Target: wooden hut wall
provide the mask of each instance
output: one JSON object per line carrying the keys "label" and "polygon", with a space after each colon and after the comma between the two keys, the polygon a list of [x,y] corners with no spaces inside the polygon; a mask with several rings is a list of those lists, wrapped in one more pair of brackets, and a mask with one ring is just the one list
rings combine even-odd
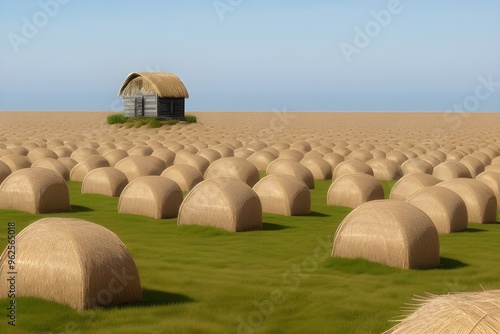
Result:
{"label": "wooden hut wall", "polygon": [[185,115],[185,98],[158,98],[158,118],[168,118],[183,119]]}

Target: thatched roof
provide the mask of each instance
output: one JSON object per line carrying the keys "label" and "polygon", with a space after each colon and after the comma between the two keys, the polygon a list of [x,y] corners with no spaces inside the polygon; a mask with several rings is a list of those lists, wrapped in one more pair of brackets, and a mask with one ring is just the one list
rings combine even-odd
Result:
{"label": "thatched roof", "polygon": [[440,247],[438,233],[430,218],[422,211],[413,205],[397,200],[378,200],[366,203],[353,210],[342,222],[335,233],[332,256],[346,258],[361,258],[395,267],[406,269],[420,269],[438,266],[440,259],[439,253]]}
{"label": "thatched roof", "polygon": [[413,314],[404,319],[397,325],[391,329],[385,332],[385,334],[420,333],[424,334],[439,333],[497,333],[500,326],[500,290],[490,290],[492,291],[457,293],[443,295],[429,295],[425,297],[417,297],[414,299],[418,304]]}
{"label": "thatched roof", "polygon": [[189,98],[189,93],[181,80],[175,75],[171,73],[161,72],[136,72],[129,74],[119,92],[119,96],[126,97],[137,95],[156,95],[165,98]]}
{"label": "thatched roof", "polygon": [[[17,296],[22,297],[28,296],[40,298],[68,305],[77,310],[81,310],[99,306],[104,306],[141,301],[142,295],[138,271],[134,262],[127,248],[116,234],[101,226],[84,220],[71,218],[44,218],[30,225],[21,231],[16,238],[16,269],[21,274],[17,276]],[[6,281],[8,274],[8,256],[6,248],[0,257],[0,277],[2,281]],[[9,289],[7,284],[0,284],[0,298],[6,298]],[[110,289],[110,282],[114,282],[113,289]],[[127,279],[122,282],[122,277]]]}

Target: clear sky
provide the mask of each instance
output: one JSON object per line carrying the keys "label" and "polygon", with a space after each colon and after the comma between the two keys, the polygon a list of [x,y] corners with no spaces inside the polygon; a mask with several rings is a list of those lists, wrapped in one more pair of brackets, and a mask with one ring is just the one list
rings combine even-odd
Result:
{"label": "clear sky", "polygon": [[187,110],[269,111],[274,109],[296,111],[444,111],[455,108],[470,111],[500,111],[500,0],[308,0],[269,1],[259,0],[23,0],[1,0],[0,7],[0,110],[119,110],[121,105],[117,93],[126,76],[134,71],[162,71],[175,73],[183,80],[191,96],[187,103]]}

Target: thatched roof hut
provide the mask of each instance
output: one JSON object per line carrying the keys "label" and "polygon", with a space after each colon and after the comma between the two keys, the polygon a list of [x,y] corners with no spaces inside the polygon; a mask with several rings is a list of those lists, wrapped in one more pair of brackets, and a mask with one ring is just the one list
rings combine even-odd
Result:
{"label": "thatched roof hut", "polygon": [[235,157],[226,157],[228,158],[223,158],[216,161],[211,164],[206,171],[205,175],[205,179],[220,177],[229,177],[237,179],[242,181],[252,187],[258,182],[260,177],[257,168],[250,162],[244,159]]}
{"label": "thatched roof hut", "polygon": [[327,205],[342,206],[353,208],[355,208],[366,202],[376,200],[380,200],[384,199],[384,190],[379,180],[375,176],[359,173],[355,173],[351,174],[347,174],[340,177],[333,182],[330,187],[327,194]]}
{"label": "thatched roof hut", "polygon": [[405,318],[397,325],[383,334],[397,334],[420,333],[424,334],[445,333],[498,333],[500,326],[500,290],[490,290],[492,291],[452,293],[443,295],[429,295],[425,297],[416,297],[414,300],[418,303],[413,313]]}
{"label": "thatched roof hut", "polygon": [[[30,225],[21,231],[16,238],[16,270],[21,274],[16,277],[17,297],[36,297],[68,305],[77,310],[82,310],[100,306],[105,306],[142,301],[142,292],[137,268],[127,248],[115,234],[102,226],[79,219],[65,218],[44,218]],[[0,257],[0,278],[4,283],[8,277],[8,256],[6,248]],[[8,284],[0,284],[0,298],[7,298],[8,290]]]}
{"label": "thatched roof hut", "polygon": [[118,169],[111,167],[101,167],[91,171],[85,176],[81,188],[81,194],[99,194],[112,197],[119,197],[128,182],[126,175]]}
{"label": "thatched roof hut", "polygon": [[334,238],[332,256],[346,258],[360,258],[394,267],[405,269],[421,269],[434,267],[439,265],[440,258],[439,254],[440,250],[438,233],[430,218],[422,211],[413,205],[397,200],[380,200],[366,203],[353,210],[342,222],[338,228]]}
{"label": "thatched roof hut", "polygon": [[297,161],[284,159],[279,158],[272,162],[268,167],[266,171],[266,175],[277,174],[283,174],[290,175],[294,176],[298,178],[307,185],[309,189],[314,189],[314,179],[313,175],[309,169],[298,162]]}
{"label": "thatched roof hut", "polygon": [[160,176],[165,177],[177,183],[182,191],[189,191],[193,189],[196,185],[204,180],[203,175],[195,168],[191,166],[187,165],[178,164],[178,165],[171,166],[164,170]]}
{"label": "thatched roof hut", "polygon": [[14,172],[5,179],[0,186],[0,208],[17,210],[34,214],[56,212],[66,212],[71,210],[70,206],[69,189],[63,177],[53,170],[37,167],[32,167]]}
{"label": "thatched roof hut", "polygon": [[262,205],[263,212],[289,216],[302,215],[309,215],[311,208],[311,198],[310,191],[306,184],[296,177],[290,175],[280,174],[272,174],[261,179],[253,188],[259,197]]}
{"label": "thatched roof hut", "polygon": [[453,191],[444,187],[431,186],[431,187],[422,188],[411,195],[406,201],[424,211],[431,219],[439,233],[449,233],[463,231],[467,229],[467,208],[462,198]]}
{"label": "thatched roof hut", "polygon": [[406,200],[410,196],[417,191],[426,187],[434,186],[440,182],[439,180],[431,175],[426,174],[424,173],[418,172],[403,176],[402,178],[395,183],[391,190],[390,197],[391,199],[395,199]]}
{"label": "thatched roof hut", "polygon": [[458,178],[473,178],[468,168],[463,164],[458,161],[453,160],[449,160],[440,164],[434,168],[432,175],[438,179],[442,181],[446,181]]}
{"label": "thatched roof hut", "polygon": [[300,161],[300,165],[301,164],[309,169],[313,175],[315,180],[327,180],[332,178],[332,169],[330,164],[326,161],[321,158],[306,157]]}
{"label": "thatched roof hut", "polygon": [[173,218],[178,216],[179,208],[183,200],[183,195],[179,186],[173,181],[167,178],[160,176],[143,176],[132,181],[124,188],[120,196],[118,207],[118,212],[122,214],[134,214],[149,217],[156,219]]}
{"label": "thatched roof hut", "polygon": [[262,207],[258,196],[253,189],[248,186],[245,182],[234,178],[224,177],[215,177],[206,180],[200,183],[191,190],[180,207],[178,221],[178,225],[195,225],[208,226],[225,229],[231,232],[240,232],[262,228]]}
{"label": "thatched roof hut", "polygon": [[445,187],[455,192],[462,198],[466,205],[467,209],[469,223],[495,223],[496,219],[497,203],[496,197],[492,190],[486,185],[480,181],[466,178],[460,178],[442,182],[436,186]]}
{"label": "thatched roof hut", "polygon": [[123,97],[124,101],[124,112],[126,116],[135,117],[177,118],[178,119],[183,119],[185,115],[185,99],[189,97],[189,93],[181,80],[175,75],[171,73],[161,72],[135,72],[128,75],[119,92],[119,96]]}

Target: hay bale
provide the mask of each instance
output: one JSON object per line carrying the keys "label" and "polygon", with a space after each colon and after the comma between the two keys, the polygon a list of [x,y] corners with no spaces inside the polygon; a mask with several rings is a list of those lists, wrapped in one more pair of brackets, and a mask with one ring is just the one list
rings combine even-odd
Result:
{"label": "hay bale", "polygon": [[17,210],[34,214],[56,212],[65,212],[70,211],[70,203],[68,186],[62,176],[52,170],[44,168],[34,167],[20,170],[12,173],[4,180],[0,186],[0,208]]}
{"label": "hay bale", "polygon": [[229,145],[225,144],[221,144],[217,145],[212,147],[212,148],[220,153],[222,158],[233,157],[234,155],[234,148]]}
{"label": "hay bale", "polygon": [[358,160],[364,162],[365,162],[374,158],[372,153],[370,151],[363,149],[358,149],[353,151],[346,157],[346,161],[349,160]]}
{"label": "hay bale", "polygon": [[8,166],[12,172],[31,167],[31,161],[26,156],[15,154],[7,154],[9,155],[1,156],[0,160]]}
{"label": "hay bale", "polygon": [[[76,310],[83,310],[95,307],[142,301],[142,293],[137,268],[127,248],[123,243],[114,233],[99,225],[79,219],[69,218],[46,218],[37,221],[21,231],[16,238],[16,270],[22,274],[17,276],[16,284],[18,297],[35,297],[68,305]],[[6,281],[8,276],[8,253],[6,248],[0,257],[0,277],[2,281]],[[0,298],[7,298],[8,284],[0,284]]]}
{"label": "hay bale", "polygon": [[99,194],[112,197],[119,197],[128,182],[126,175],[119,170],[113,167],[103,167],[92,170],[88,173],[83,180],[81,191],[82,194]]}
{"label": "hay bale", "polygon": [[259,197],[262,205],[262,212],[271,213],[289,216],[302,215],[309,215],[311,207],[311,198],[310,191],[306,184],[294,176],[281,174],[273,174],[265,177],[258,182],[253,188]]}
{"label": "hay bale", "polygon": [[401,166],[407,159],[408,161],[408,156],[402,152],[398,150],[395,150],[388,153],[387,152],[386,158],[389,160],[391,160],[397,163]]}
{"label": "hay bale", "polygon": [[129,156],[149,156],[153,153],[153,149],[149,146],[145,145],[135,145],[134,147],[130,148],[127,152]]}
{"label": "hay bale", "polygon": [[470,173],[472,178],[476,178],[476,176],[485,171],[485,165],[478,159],[474,157],[469,155],[460,160],[460,164],[461,163],[468,169]]}
{"label": "hay bale", "polygon": [[372,168],[364,162],[356,159],[345,161],[341,163],[334,169],[333,174],[333,181],[344,175],[357,173],[361,173],[369,175],[374,176]]}
{"label": "hay bale", "polygon": [[27,156],[30,160],[32,164],[39,160],[48,158],[57,159],[58,155],[53,151],[49,149],[45,148],[37,148],[30,151]]}
{"label": "hay bale", "polygon": [[491,164],[493,165],[489,165],[485,167],[485,171],[491,172],[495,172],[500,173],[500,164]]}
{"label": "hay bale", "polygon": [[414,306],[413,313],[404,318],[400,323],[383,334],[396,334],[419,333],[425,334],[442,333],[497,333],[500,326],[500,290],[489,290],[491,291],[474,292],[452,293],[444,295],[433,295],[429,294],[425,297],[417,297],[414,299],[418,304]]}
{"label": "hay bale", "polygon": [[164,171],[166,167],[165,162],[158,158],[157,157],[149,156],[144,157],[140,156],[129,156],[119,161],[115,166],[115,168],[120,170],[126,175],[129,182],[130,182],[140,177],[145,176],[157,175],[158,176]]}
{"label": "hay bale", "polygon": [[106,167],[110,167],[109,162],[104,157],[97,155],[93,155],[88,157],[83,161],[79,163],[71,170],[70,175],[70,180],[75,181],[82,182],[87,174],[91,171],[98,168]]}
{"label": "hay bale", "polygon": [[295,142],[291,144],[290,149],[298,150],[299,151],[305,154],[306,153],[312,150],[312,148],[309,142],[305,141],[301,141],[299,142]]}
{"label": "hay bale", "polygon": [[245,182],[234,178],[222,177],[214,177],[206,180],[198,184],[186,197],[179,210],[178,225],[194,225],[209,226],[224,229],[231,232],[239,232],[257,229],[262,229],[262,207],[258,196],[253,189],[248,186]]}
{"label": "hay bale", "polygon": [[129,156],[127,152],[128,151],[126,151],[122,149],[114,149],[107,152],[102,155],[108,162],[110,167],[114,167],[119,161]]}
{"label": "hay bale", "polygon": [[83,147],[77,149],[73,151],[70,157],[79,163],[84,161],[87,158],[93,155],[99,155],[98,151],[94,148],[88,147]]}
{"label": "hay bale", "polygon": [[284,159],[291,160],[299,162],[304,158],[304,153],[303,153],[300,151],[293,149],[288,149],[281,151],[279,154],[279,159]]}
{"label": "hay bale", "polygon": [[328,153],[323,156],[323,159],[330,164],[332,172],[335,169],[337,165],[344,161],[345,161],[344,156],[341,155],[337,153]]}
{"label": "hay bale", "polygon": [[277,156],[272,153],[268,151],[258,151],[260,152],[256,152],[249,157],[248,156],[247,161],[251,162],[259,171],[265,171],[269,165],[272,161],[276,160]]}
{"label": "hay bale", "polygon": [[331,165],[327,162],[321,158],[305,157],[300,163],[311,171],[315,180],[326,180],[332,178],[332,172]]}
{"label": "hay bale", "polygon": [[197,153],[206,159],[211,163],[217,160],[222,158],[222,156],[219,151],[213,149],[207,148],[204,149]]}
{"label": "hay bale", "polygon": [[78,164],[76,161],[69,157],[63,157],[56,159],[60,162],[70,171]]}
{"label": "hay bale", "polygon": [[132,181],[124,188],[120,196],[118,207],[119,214],[132,214],[150,217],[154,219],[173,218],[178,216],[179,208],[183,200],[183,195],[179,186],[173,181],[167,178],[160,176],[143,176]]}
{"label": "hay bale", "polygon": [[406,160],[401,166],[404,175],[407,175],[412,173],[419,172],[427,174],[432,174],[434,167],[432,164],[420,158],[411,158],[413,159]]}
{"label": "hay bale", "polygon": [[327,205],[340,206],[355,208],[369,201],[384,199],[384,190],[379,180],[375,177],[370,175],[359,173],[352,174],[347,174],[340,177],[333,182],[330,187],[327,194]]}
{"label": "hay bale", "polygon": [[239,148],[234,150],[234,157],[243,158],[241,159],[246,159],[255,153],[255,152],[246,148]]}
{"label": "hay bale", "polygon": [[291,160],[281,159],[281,158],[272,162],[268,167],[266,171],[266,175],[277,174],[282,174],[294,176],[298,178],[307,185],[309,189],[314,189],[314,179],[313,175],[309,169],[298,162]]}
{"label": "hay bale", "polygon": [[58,158],[65,157],[70,157],[73,152],[73,150],[65,146],[61,146],[61,147],[54,148],[53,151],[58,157]]}
{"label": "hay bale", "polygon": [[51,158],[43,158],[45,159],[40,159],[33,163],[32,167],[37,167],[50,169],[57,172],[58,174],[62,176],[65,181],[68,181],[70,178],[70,173],[68,168],[61,161]]}
{"label": "hay bale", "polygon": [[204,174],[207,170],[210,164],[210,163],[207,159],[203,157],[186,151],[181,151],[183,152],[178,152],[174,161],[174,165],[180,164],[185,165],[189,165],[195,168],[202,174]]}
{"label": "hay bale", "polygon": [[250,162],[244,159],[235,157],[229,157],[220,159],[212,163],[206,171],[205,175],[205,179],[209,179],[219,177],[228,177],[237,179],[242,181],[252,187],[258,182],[260,177],[257,168]]}
{"label": "hay bale", "polygon": [[162,172],[161,176],[165,177],[170,179],[178,184],[182,191],[189,191],[193,189],[196,185],[204,180],[202,174],[195,168],[191,166],[179,164],[169,167]]}
{"label": "hay bale", "polygon": [[375,177],[379,180],[399,180],[403,175],[401,167],[395,162],[391,160],[384,158],[373,158],[365,163],[372,168]]}
{"label": "hay bale", "polygon": [[485,171],[477,176],[476,179],[477,180],[483,183],[489,187],[492,190],[496,197],[497,201],[497,208],[500,208],[500,173],[499,173],[492,171]]}
{"label": "hay bale", "polygon": [[449,189],[442,187],[431,186],[419,190],[412,194],[406,201],[424,211],[431,219],[439,233],[449,233],[463,231],[467,229],[467,209],[464,201],[456,193]]}
{"label": "hay bale", "polygon": [[157,148],[159,149],[155,149],[151,155],[152,156],[158,158],[163,161],[165,162],[166,167],[169,167],[173,165],[175,160],[176,153],[166,148]]}
{"label": "hay bale", "polygon": [[469,155],[481,161],[484,166],[490,165],[492,162],[492,160],[490,156],[484,152],[478,151],[476,151]]}
{"label": "hay bale", "polygon": [[497,203],[496,197],[492,190],[486,185],[480,181],[466,178],[460,178],[439,183],[437,186],[447,188],[458,194],[466,204],[469,223],[495,223],[496,219]]}
{"label": "hay bale", "polygon": [[0,185],[6,177],[7,178],[11,173],[11,171],[7,164],[3,163],[5,162],[0,161]]}
{"label": "hay bale", "polygon": [[399,181],[396,182],[391,191],[390,195],[390,199],[395,199],[406,200],[410,196],[417,191],[426,187],[434,186],[440,182],[438,179],[430,175],[423,173],[414,173],[403,176]]}
{"label": "hay bale", "polygon": [[332,256],[346,258],[360,258],[394,267],[405,269],[422,269],[435,267],[439,265],[440,258],[439,253],[440,248],[438,233],[430,218],[422,211],[413,205],[397,200],[380,200],[366,203],[353,210],[342,222],[338,228],[334,238]]}

